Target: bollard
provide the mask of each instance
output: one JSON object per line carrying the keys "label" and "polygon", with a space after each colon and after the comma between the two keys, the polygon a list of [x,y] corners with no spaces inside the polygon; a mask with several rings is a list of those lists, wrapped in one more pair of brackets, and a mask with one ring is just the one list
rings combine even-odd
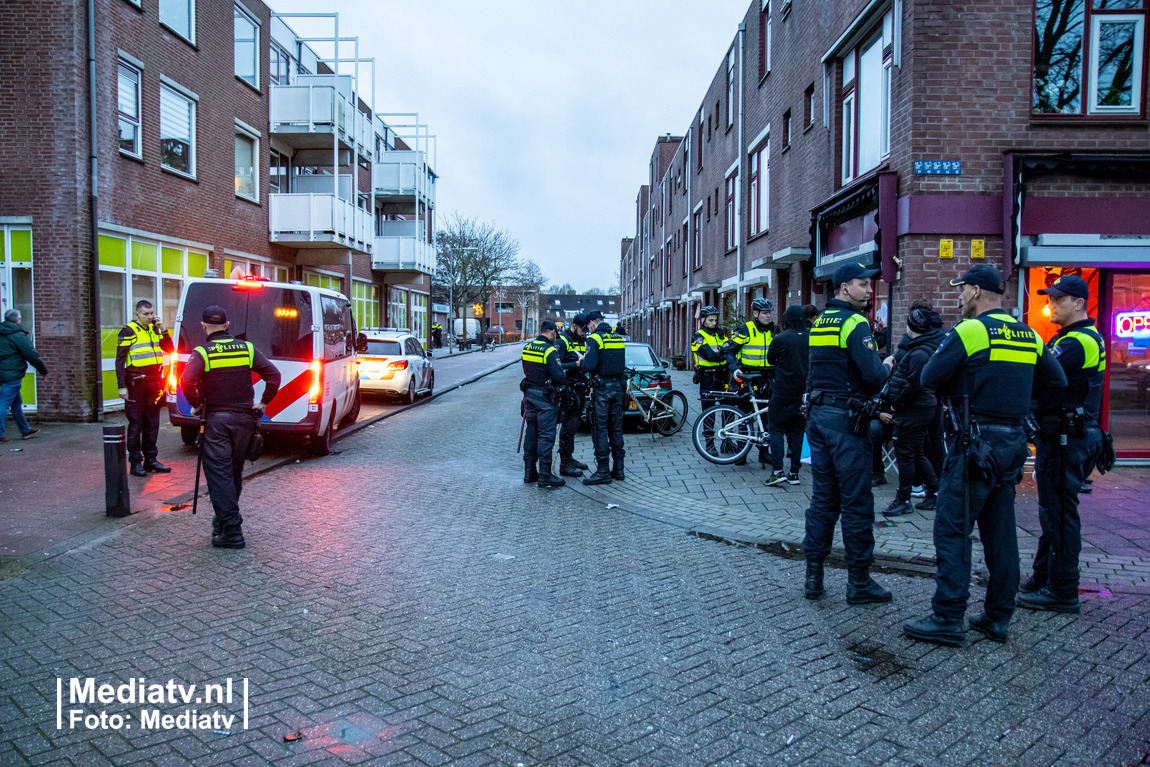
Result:
{"label": "bollard", "polygon": [[103,426],[106,494],[106,515],[110,517],[128,517],[131,513],[130,497],[127,479],[126,444],[126,431],[124,426]]}

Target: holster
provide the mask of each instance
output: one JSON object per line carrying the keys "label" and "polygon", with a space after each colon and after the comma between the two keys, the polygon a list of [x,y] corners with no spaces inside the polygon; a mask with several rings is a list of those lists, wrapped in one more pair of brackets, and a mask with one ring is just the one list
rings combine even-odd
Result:
{"label": "holster", "polygon": [[989,443],[977,436],[972,436],[969,441],[966,455],[968,474],[970,478],[979,478],[997,484],[999,478],[1000,468],[998,459]]}

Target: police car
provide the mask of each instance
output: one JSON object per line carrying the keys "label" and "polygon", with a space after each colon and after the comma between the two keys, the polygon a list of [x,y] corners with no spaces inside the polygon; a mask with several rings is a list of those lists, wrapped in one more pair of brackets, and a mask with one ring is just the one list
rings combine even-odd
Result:
{"label": "police car", "polygon": [[422,342],[407,329],[393,328],[361,328],[367,340],[365,350],[359,356],[359,385],[363,392],[378,392],[396,396],[411,405],[418,396],[433,394],[435,379],[433,363],[430,353],[425,351]]}

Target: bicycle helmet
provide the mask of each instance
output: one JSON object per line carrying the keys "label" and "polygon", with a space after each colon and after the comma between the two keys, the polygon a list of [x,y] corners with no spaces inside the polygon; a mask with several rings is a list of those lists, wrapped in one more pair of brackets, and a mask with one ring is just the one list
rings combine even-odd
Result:
{"label": "bicycle helmet", "polygon": [[719,311],[717,307],[710,305],[706,305],[708,306],[703,306],[700,312],[700,319],[706,318],[707,316],[714,315],[718,315]]}
{"label": "bicycle helmet", "polygon": [[769,299],[763,298],[758,298],[753,300],[751,306],[752,310],[757,312],[762,311],[766,311],[770,312],[773,311],[773,304]]}

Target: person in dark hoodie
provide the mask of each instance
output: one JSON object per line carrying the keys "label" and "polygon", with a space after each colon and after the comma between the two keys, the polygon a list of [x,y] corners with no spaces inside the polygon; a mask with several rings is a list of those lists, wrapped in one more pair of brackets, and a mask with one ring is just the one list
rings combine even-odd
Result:
{"label": "person in dark hoodie", "polygon": [[[799,473],[806,420],[801,411],[803,394],[806,390],[809,365],[809,347],[808,326],[803,306],[794,305],[787,308],[784,315],[785,330],[774,337],[768,350],[767,360],[774,370],[774,385],[768,411],[768,424],[773,472],[766,482],[768,486],[778,485],[785,481],[791,484],[799,484]],[[783,474],[784,436],[789,445],[790,473]]]}
{"label": "person in dark hoodie", "polygon": [[48,371],[31,342],[29,335],[21,325],[22,315],[18,309],[8,309],[4,315],[4,322],[0,323],[0,442],[10,441],[4,435],[6,418],[10,409],[23,438],[28,439],[39,430],[27,423],[22,411],[21,386],[29,363],[42,375],[47,375]]}
{"label": "person in dark hoodie", "polygon": [[887,517],[910,513],[914,508],[911,503],[911,492],[916,476],[926,487],[926,499],[916,507],[923,511],[935,509],[939,478],[925,452],[925,441],[933,423],[938,404],[934,391],[921,385],[920,376],[922,369],[938,347],[944,337],[940,329],[932,327],[931,313],[923,308],[914,308],[908,316],[906,340],[899,345],[899,354],[888,391],[891,412],[880,413],[880,421],[893,424],[893,442],[899,477],[899,486],[894,499],[883,513]]}

